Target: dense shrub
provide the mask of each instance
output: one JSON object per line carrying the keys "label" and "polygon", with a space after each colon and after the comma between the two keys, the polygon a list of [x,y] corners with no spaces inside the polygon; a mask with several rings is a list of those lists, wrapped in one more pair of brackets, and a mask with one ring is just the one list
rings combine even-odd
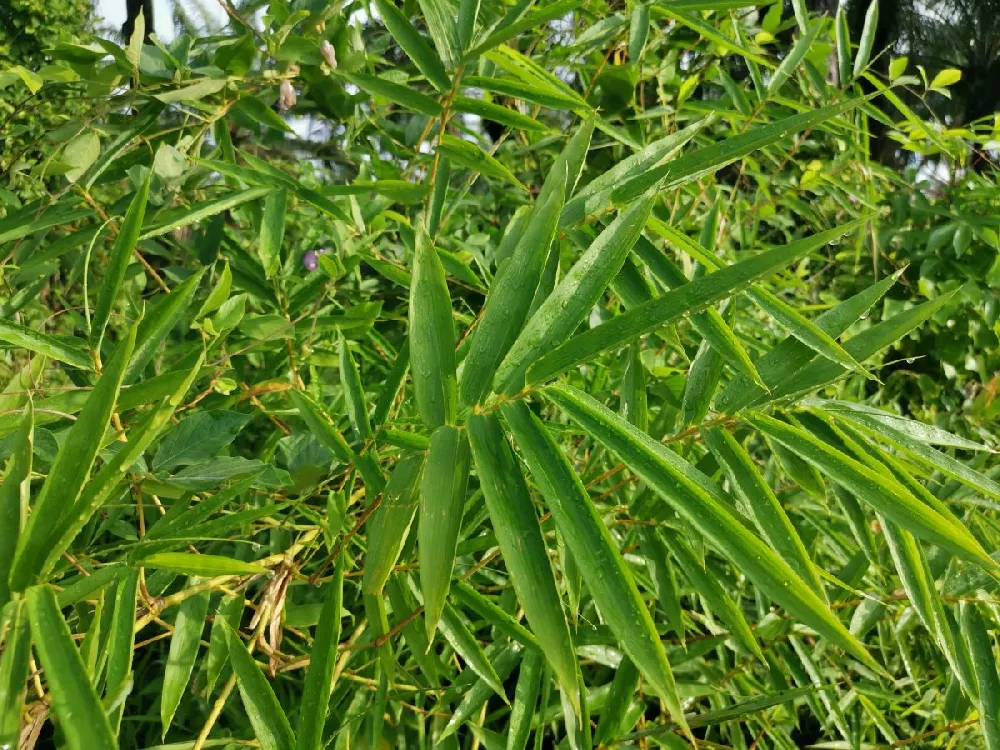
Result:
{"label": "dense shrub", "polygon": [[[652,3],[419,1],[322,3],[230,4],[227,33],[143,41],[142,24],[125,47],[100,39],[64,40],[2,75],[8,91],[78,85],[94,105],[49,136],[42,165],[25,173],[33,204],[6,192],[0,239],[3,278],[0,527],[0,746],[106,748],[259,746],[265,748],[600,746],[841,747],[936,743],[999,748],[1000,684],[995,661],[996,501],[996,184],[989,170],[965,171],[970,151],[989,152],[994,134],[922,119],[903,101],[946,94],[959,72],[911,70],[899,59],[872,74],[874,24],[852,43],[844,20],[718,0]],[[873,122],[913,157],[907,172],[894,172],[869,158]],[[917,185],[919,161],[951,177],[936,193]]]}

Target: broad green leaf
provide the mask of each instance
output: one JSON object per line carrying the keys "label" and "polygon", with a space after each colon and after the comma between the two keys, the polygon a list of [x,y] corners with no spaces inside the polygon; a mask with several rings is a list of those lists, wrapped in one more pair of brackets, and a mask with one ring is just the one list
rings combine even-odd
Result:
{"label": "broad green leaf", "polygon": [[728,595],[716,578],[712,576],[678,532],[667,527],[662,527],[659,531],[670,549],[679,566],[692,585],[699,596],[703,597],[709,609],[725,623],[735,641],[757,659],[764,660],[763,654],[746,619],[738,605]]}
{"label": "broad green leaf", "polygon": [[105,328],[110,317],[113,304],[117,298],[136,244],[144,219],[152,175],[151,170],[132,199],[104,268],[103,279],[91,319],[89,338],[91,345],[95,351],[99,351],[104,336]]}
{"label": "broad green leaf", "polygon": [[53,589],[47,586],[35,586],[26,591],[26,602],[33,641],[43,669],[56,716],[59,720],[62,733],[68,747],[72,750],[114,750],[117,746],[111,727],[72,638],[72,634],[59,609]]}
{"label": "broad green leaf", "polygon": [[[199,649],[210,600],[210,592],[204,591],[185,599],[179,607],[171,636],[168,656],[164,672],[161,696],[160,714],[163,736],[165,737],[182,698],[187,691],[188,685]],[[188,584],[193,585],[196,581],[189,579]]]}
{"label": "broad green leaf", "polygon": [[246,601],[242,595],[226,595],[220,602],[213,619],[207,655],[205,661],[206,680],[205,691],[207,695],[211,695],[224,667],[228,662],[228,645],[225,633],[225,627],[235,629],[239,627]]}
{"label": "broad green leaf", "polygon": [[460,382],[460,396],[463,403],[470,406],[481,402],[488,394],[497,368],[517,337],[532,302],[545,261],[556,232],[556,227],[566,188],[566,170],[557,168],[549,176],[555,185],[544,202],[536,201],[523,231],[519,235],[510,258],[501,268],[490,289],[478,323],[473,331]]}
{"label": "broad green leaf", "polygon": [[272,188],[258,187],[226,195],[190,206],[159,213],[143,227],[139,240],[146,240],[161,236],[182,227],[194,224],[224,211],[230,210],[244,203],[262,198],[272,192]]}
{"label": "broad green leaf", "polygon": [[604,230],[571,268],[549,297],[543,302],[518,336],[498,368],[494,381],[497,391],[509,394],[519,391],[525,384],[525,374],[530,366],[569,337],[584,319],[615,277],[639,235],[652,208],[655,195],[646,196],[624,211]]}
{"label": "broad green leaf", "polygon": [[980,724],[988,750],[995,750],[1000,747],[1000,676],[998,676],[994,650],[994,640],[988,633],[982,616],[976,602],[964,601],[961,604],[961,624],[963,634],[968,643],[978,688],[980,703]]}
{"label": "broad green leaf", "polygon": [[132,327],[128,332],[105,369],[65,439],[31,508],[31,513],[19,538],[9,576],[12,591],[21,592],[37,580],[46,556],[50,552],[51,533],[77,501],[99,450],[123,380],[127,363],[131,357],[136,338],[136,328]]}
{"label": "broad green leaf", "polygon": [[[498,420],[494,416],[474,414],[468,420],[469,435],[475,464],[499,546],[527,620],[562,688],[571,696],[576,696],[578,667],[572,647],[568,628],[537,517],[523,476]],[[575,703],[574,710],[579,710],[579,704]]]}
{"label": "broad green leaf", "polygon": [[456,416],[457,387],[455,353],[455,334],[451,301],[443,268],[430,238],[422,226],[417,229],[414,275],[409,304],[410,320],[409,340],[410,350],[410,366],[419,413],[428,428],[434,429],[444,424],[454,424]]}
{"label": "broad green leaf", "polygon": [[141,567],[165,570],[180,574],[200,577],[223,576],[242,576],[268,574],[268,569],[261,566],[235,559],[212,554],[196,554],[184,552],[164,552],[150,555],[141,559]]}
{"label": "broad green leaf", "polygon": [[217,487],[229,479],[251,475],[256,476],[258,485],[266,487],[279,487],[290,484],[290,475],[283,470],[277,470],[272,466],[256,459],[248,459],[241,456],[220,456],[211,461],[185,467],[164,480],[165,484],[185,490],[200,491]]}
{"label": "broad green leaf", "polygon": [[150,306],[139,324],[135,342],[135,350],[125,376],[125,381],[130,384],[137,379],[154,356],[164,340],[185,314],[194,297],[205,270],[201,269],[180,284],[169,293],[158,297],[155,303]]}
{"label": "broad green leaf", "polygon": [[233,629],[226,627],[224,631],[228,642],[230,659],[246,714],[253,728],[262,750],[293,750],[296,740],[288,720],[273,691],[257,664],[246,648],[239,636]]}
{"label": "broad green leaf", "polygon": [[954,84],[960,81],[962,76],[962,71],[955,68],[947,68],[940,71],[935,75],[930,84],[930,88],[945,88]]}
{"label": "broad green leaf", "polygon": [[668,449],[626,423],[592,398],[574,389],[564,386],[553,386],[543,392],[588,433],[614,453],[694,527],[707,538],[721,555],[731,560],[764,594],[789,611],[792,616],[808,625],[835,644],[873,668],[878,668],[871,656],[830,611],[823,600],[766,544],[750,532],[717,500],[675,466],[679,458],[665,458]]}
{"label": "broad green leaf", "polygon": [[818,575],[804,544],[777,497],[758,471],[752,459],[727,428],[713,427],[700,431],[707,446],[725,471],[734,492],[740,496],[763,537],[771,544],[774,549],[821,598],[825,598],[825,593]]}
{"label": "broad green leaf", "polygon": [[440,116],[442,109],[441,104],[431,97],[416,91],[407,86],[402,85],[381,77],[366,75],[359,73],[339,72],[344,78],[361,89],[375,95],[383,97],[413,111],[432,117]]}
{"label": "broad green leaf", "polygon": [[214,456],[223,448],[230,444],[250,419],[250,415],[224,410],[206,410],[192,414],[171,427],[160,442],[155,455],[150,465],[153,471],[169,470],[176,467],[208,460]]}
{"label": "broad green leaf", "polygon": [[[839,336],[867,312],[895,283],[899,274],[886,278],[841,303],[817,317],[815,324],[833,338]],[[774,388],[778,383],[787,382],[790,372],[797,372],[814,360],[814,351],[793,337],[789,337],[773,348],[756,363],[757,370],[768,388]],[[767,394],[767,390],[743,376],[737,376],[720,393],[715,402],[716,409],[728,413],[735,413]]]}
{"label": "broad green leaf", "polygon": [[441,615],[440,628],[445,638],[455,651],[476,674],[490,686],[505,702],[509,703],[499,677],[471,631],[464,623],[456,610],[445,601]]}
{"label": "broad green leaf", "polygon": [[16,553],[20,535],[26,523],[30,491],[33,454],[34,406],[29,398],[16,434],[14,449],[4,468],[3,481],[0,485],[0,572],[0,610],[9,602],[11,592],[8,578]]}
{"label": "broad green leaf", "polygon": [[451,89],[451,81],[440,59],[427,42],[417,31],[403,13],[393,4],[392,0],[374,0],[374,8],[394,39],[433,86],[443,93]]}
{"label": "broad green leaf", "polygon": [[94,371],[94,364],[86,350],[84,342],[42,333],[10,321],[0,320],[0,342],[69,364],[77,368],[90,371]]}
{"label": "broad green leaf", "polygon": [[652,168],[616,187],[612,193],[612,200],[617,205],[627,204],[655,185],[662,191],[671,189],[709,174],[791,134],[815,127],[828,120],[846,112],[859,105],[863,99],[851,99],[844,102],[815,109],[748,130],[742,133]]}
{"label": "broad green leaf", "polygon": [[17,747],[21,726],[21,716],[29,673],[30,653],[30,637],[27,606],[20,602],[15,602],[10,620],[9,628],[4,636],[4,649],[0,657],[0,747]]}
{"label": "broad green leaf", "polygon": [[560,217],[560,226],[566,228],[580,224],[586,217],[603,214],[613,206],[612,195],[614,190],[628,178],[654,169],[674,158],[681,148],[696,136],[705,127],[715,119],[711,116],[702,119],[677,132],[651,143],[638,153],[631,155],[585,185],[566,204]]}
{"label": "broad green leaf", "polygon": [[973,561],[990,570],[996,570],[997,566],[967,529],[959,523],[937,512],[916,498],[901,484],[865,466],[856,460],[839,452],[805,430],[762,414],[745,417],[750,424],[815,467],[825,476],[836,482],[914,535],[938,545],[963,558]]}
{"label": "broad green leaf", "polygon": [[319,405],[303,392],[293,390],[289,392],[290,399],[297,409],[301,417],[313,435],[339,460],[345,463],[351,463],[354,459],[354,454],[342,435]]}
{"label": "broad green leaf", "polygon": [[384,586],[401,552],[417,509],[418,486],[423,465],[423,454],[409,453],[397,461],[379,506],[366,523],[368,534],[368,550],[366,554],[362,586],[367,595],[380,596]]}
{"label": "broad green leaf", "polygon": [[742,288],[755,279],[779,269],[796,259],[821,247],[860,226],[864,221],[858,220],[838,229],[830,230],[765,252],[712,273],[682,286],[591,329],[575,336],[545,355],[534,364],[528,373],[528,383],[535,383],[548,379],[570,367],[588,360],[601,352],[620,347],[643,335],[684,315],[697,312],[709,304]]}
{"label": "broad green leaf", "polygon": [[287,190],[283,188],[277,188],[269,193],[264,199],[260,231],[257,243],[258,253],[266,276],[269,280],[277,274],[281,261],[281,250],[284,238],[287,209]]}
{"label": "broad green leaf", "polygon": [[433,433],[420,488],[420,513],[418,527],[418,554],[420,581],[425,611],[425,621],[428,639],[432,638],[449,590],[461,525],[470,466],[470,457],[467,439],[458,429],[450,426],[442,426]]}
{"label": "broad green leaf", "polygon": [[442,136],[436,147],[436,152],[447,157],[453,162],[485,176],[506,182],[524,191],[528,190],[507,167],[494,157],[472,142],[447,134]]}
{"label": "broad green leaf", "polygon": [[324,747],[323,738],[323,728],[326,720],[330,695],[334,685],[338,645],[340,639],[343,601],[343,576],[346,556],[342,554],[337,557],[332,580],[327,585],[327,592],[310,652],[310,661],[302,693],[300,715],[297,725],[296,750],[320,750]]}
{"label": "broad green leaf", "polygon": [[630,16],[630,26],[628,48],[629,59],[634,62],[639,62],[648,37],[649,27],[649,7],[645,4],[639,4],[634,7]]}
{"label": "broad green leaf", "polygon": [[671,714],[683,723],[681,706],[671,670],[652,619],[620,554],[576,473],[548,430],[522,401],[502,406],[503,417],[514,434],[523,456],[549,507],[561,536],[573,554],[601,614],[626,652],[667,705]]}
{"label": "broad green leaf", "polygon": [[338,346],[340,375],[349,417],[352,425],[360,440],[368,440],[373,434],[365,400],[363,383],[356,363],[345,338],[338,331]]}

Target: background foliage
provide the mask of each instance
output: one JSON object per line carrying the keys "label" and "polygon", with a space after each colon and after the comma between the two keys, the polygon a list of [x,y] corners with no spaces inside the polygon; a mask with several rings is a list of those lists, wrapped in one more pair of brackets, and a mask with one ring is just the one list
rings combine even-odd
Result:
{"label": "background foliage", "polygon": [[[0,331],[4,390],[0,394],[0,747],[487,747],[855,747],[899,746],[1000,747],[1000,682],[995,661],[997,547],[997,191],[992,163],[1000,136],[976,86],[992,63],[987,42],[958,57],[938,51],[903,3],[835,9],[722,0],[637,3],[440,0],[315,3],[226,3],[225,27],[177,4],[173,39],[151,36],[141,16],[126,44],[86,34],[77,4],[51,29],[17,6],[4,41]],[[939,41],[982,8],[935,5]]]}

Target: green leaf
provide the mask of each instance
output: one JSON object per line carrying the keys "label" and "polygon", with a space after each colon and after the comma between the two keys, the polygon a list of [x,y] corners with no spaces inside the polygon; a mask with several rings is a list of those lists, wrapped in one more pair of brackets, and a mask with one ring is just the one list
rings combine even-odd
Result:
{"label": "green leaf", "polygon": [[114,302],[118,297],[144,219],[152,175],[151,170],[131,201],[104,269],[104,276],[91,319],[89,339],[93,350],[99,351]]}
{"label": "green leaf", "polygon": [[671,670],[652,619],[620,554],[576,473],[548,430],[522,401],[502,406],[504,418],[514,435],[526,462],[546,501],[561,536],[573,555],[602,616],[627,654],[639,667],[656,692],[666,703],[671,714],[683,723],[681,706]]}
{"label": "green leaf", "polygon": [[575,98],[567,96],[531,81],[527,81],[506,77],[487,77],[471,76],[463,76],[463,85],[519,99],[523,101],[537,104],[554,110],[571,111],[576,111],[580,105]]}
{"label": "green leaf", "polygon": [[685,12],[671,2],[668,6],[659,4],[654,7],[661,14],[693,30],[712,43],[725,50],[760,65],[768,66],[768,60],[744,47],[739,43],[722,33],[713,26],[701,19],[699,15]]}
{"label": "green leaf", "polygon": [[636,62],[640,60],[649,33],[649,7],[645,4],[638,4],[633,8],[630,18],[630,26],[628,48],[628,56],[631,61]]}
{"label": "green leaf", "polygon": [[508,735],[505,750],[525,750],[531,729],[531,724],[538,701],[545,661],[540,651],[528,648],[521,659],[508,728]]}
{"label": "green leaf", "polygon": [[615,188],[612,193],[614,204],[621,205],[629,203],[655,185],[661,191],[671,189],[709,174],[791,134],[816,127],[827,120],[849,111],[865,100],[858,98],[787,117],[769,124],[754,128],[650,169]]}
{"label": "green leaf", "polygon": [[571,268],[549,297],[545,300],[527,323],[499,366],[495,379],[496,391],[509,394],[519,391],[525,385],[525,374],[529,367],[568,338],[584,319],[618,273],[641,231],[652,208],[655,196],[650,194],[624,211],[604,230]]}
{"label": "green leaf", "polygon": [[815,568],[799,535],[778,499],[758,471],[750,456],[726,428],[715,427],[701,430],[707,446],[725,471],[733,490],[739,495],[761,534],[798,575],[820,598],[825,598],[825,593]]}
{"label": "green leaf", "polygon": [[[437,736],[437,742],[439,746],[463,724],[477,714],[494,692],[485,680],[480,678],[473,684],[462,691],[460,703],[455,709],[443,731]],[[504,681],[513,671],[522,655],[522,651],[515,645],[508,645],[500,649],[487,649],[487,655],[490,659],[499,678]],[[469,674],[475,674],[470,669]]]}
{"label": "green leaf", "polygon": [[487,621],[500,632],[531,650],[541,652],[541,647],[535,636],[505,611],[463,580],[459,579],[455,581],[451,591],[456,601],[465,608],[474,612]]}
{"label": "green leaf", "polygon": [[445,601],[441,616],[440,628],[447,641],[455,651],[476,674],[495,692],[507,703],[509,703],[499,677],[496,673],[488,658],[479,645],[475,637],[452,606]]}
{"label": "green leaf", "polygon": [[614,453],[696,529],[707,538],[721,555],[731,560],[763,593],[788,610],[790,614],[869,666],[877,668],[871,656],[830,611],[823,600],[767,545],[749,531],[705,489],[695,483],[682,469],[684,462],[665,447],[625,422],[587,395],[566,386],[553,386],[543,392],[589,434]]}
{"label": "green leaf", "polygon": [[[228,662],[228,645],[225,633],[227,627],[235,630],[240,624],[245,606],[245,598],[241,595],[225,595],[219,605],[214,616],[207,655],[205,660],[206,668],[206,680],[205,691],[206,695],[211,695],[224,667]],[[303,713],[306,713],[304,697],[303,702]]]}
{"label": "green leaf", "polygon": [[374,0],[374,7],[390,33],[399,45],[433,86],[443,93],[450,90],[451,82],[442,62],[423,37],[419,34],[406,17],[390,0]]}
{"label": "green leaf", "polygon": [[30,493],[33,452],[34,410],[33,403],[29,398],[14,439],[13,451],[4,468],[3,481],[0,485],[0,572],[0,603],[0,611],[10,600],[10,586],[7,579],[16,553],[20,535],[27,520],[26,514]]}
{"label": "green leaf", "polygon": [[194,224],[224,211],[230,210],[244,203],[262,198],[272,192],[272,188],[258,187],[225,195],[221,197],[202,202],[189,207],[183,207],[157,214],[152,221],[147,223],[139,237],[140,241],[162,236],[182,227]]}
{"label": "green leaf", "polygon": [[510,46],[502,45],[485,53],[486,59],[520,79],[524,82],[547,90],[553,94],[567,98],[575,102],[577,106],[575,111],[582,113],[588,113],[592,111],[588,103],[573,89],[557,77],[529,57],[522,54]]}
{"label": "green leaf", "polygon": [[987,631],[976,602],[964,601],[961,604],[961,624],[963,633],[968,643],[978,688],[980,701],[980,722],[987,749],[994,750],[1000,747],[1000,679],[998,675],[994,652],[994,643]]}
{"label": "green leaf", "polygon": [[623,726],[629,709],[633,701],[640,676],[640,672],[632,661],[627,657],[623,657],[616,670],[600,720],[593,739],[599,746],[606,745],[619,738],[623,731],[630,727]]}
{"label": "green leaf", "polygon": [[517,130],[524,130],[530,132],[544,132],[549,129],[542,123],[529,116],[523,114],[507,107],[477,99],[457,95],[452,102],[453,108],[458,111],[476,115],[484,119],[493,121]]}
{"label": "green leaf", "polygon": [[721,354],[705,339],[701,343],[686,377],[681,408],[681,424],[685,426],[700,423],[708,413],[709,407],[720,380],[724,363]]}
{"label": "green leaf", "polygon": [[858,77],[868,65],[870,59],[878,29],[879,8],[877,0],[871,0],[865,16],[864,24],[857,54],[854,60],[853,71],[854,77]]}
{"label": "green leaf", "polygon": [[771,77],[767,87],[767,92],[769,96],[776,94],[795,71],[815,42],[821,32],[825,31],[825,23],[815,22],[808,30],[803,32],[791,50],[785,56],[778,68]]}
{"label": "green leaf", "polygon": [[179,422],[170,429],[161,441],[150,465],[153,471],[169,470],[179,466],[205,461],[215,456],[221,449],[230,444],[250,419],[249,415],[223,410],[207,410],[194,413]]}
{"label": "green leaf", "polygon": [[546,548],[524,478],[496,417],[475,414],[469,417],[468,426],[473,456],[499,546],[527,620],[560,684],[578,712],[581,706],[576,702],[578,668],[561,602],[557,590]]}
{"label": "green leaf", "polygon": [[459,430],[450,426],[442,426],[433,433],[420,488],[420,514],[418,526],[418,555],[421,591],[423,596],[427,637],[431,640],[449,590],[461,525],[470,466],[470,455],[467,440]]}
{"label": "green leaf", "polygon": [[99,450],[125,374],[125,367],[131,356],[136,338],[136,328],[129,330],[89,396],[77,419],[68,433],[33,505],[23,532],[19,538],[9,578],[12,591],[21,592],[37,580],[44,560],[50,549],[53,530],[65,516],[66,512],[76,503]]}
{"label": "green leaf", "polygon": [[94,365],[85,348],[84,343],[38,332],[16,323],[0,320],[0,341],[15,347],[28,350],[40,355],[66,363],[83,370],[94,371]]}
{"label": "green leaf", "polygon": [[310,651],[310,661],[302,693],[300,715],[297,726],[296,750],[320,750],[324,747],[323,730],[327,715],[330,696],[334,686],[338,646],[340,637],[343,602],[343,580],[345,555],[341,554],[336,559],[333,578],[327,585],[327,591],[316,632]]}
{"label": "green leaf", "polygon": [[[163,677],[160,711],[163,735],[165,737],[182,698],[187,691],[188,685],[199,649],[210,600],[210,592],[205,591],[184,599],[178,610],[170,640],[169,651]],[[195,581],[188,580],[188,585],[193,585]]]}
{"label": "green leaf", "polygon": [[807,431],[765,415],[756,414],[745,418],[748,422],[770,438],[781,444],[815,467],[825,476],[836,482],[914,535],[932,542],[963,558],[974,561],[988,569],[996,569],[997,565],[963,525],[939,513],[915,497],[904,487],[892,479],[870,469],[826,444]]}
{"label": "green leaf", "polygon": [[138,327],[134,352],[125,375],[125,382],[132,383],[137,379],[154,356],[164,340],[185,314],[199,285],[205,269],[201,269],[180,284],[168,294],[160,296],[154,304],[150,306]]}
{"label": "green leaf", "polygon": [[[123,682],[132,670],[134,654],[134,641],[136,606],[139,578],[137,570],[119,569],[117,573],[117,581],[114,591],[114,604],[107,643],[106,684],[113,687]],[[123,711],[121,706],[112,712],[109,717],[113,732],[117,734]]]}
{"label": "green leaf", "polygon": [[544,356],[532,366],[528,374],[528,383],[536,383],[549,378],[604,351],[622,346],[643,335],[684,315],[699,311],[707,305],[742,288],[753,280],[776,270],[796,259],[825,245],[862,224],[864,220],[858,220],[838,229],[830,230],[765,252],[688,283],[614,318],[603,324],[573,337]]}
{"label": "green leaf", "polygon": [[506,25],[489,35],[473,48],[466,53],[463,60],[468,61],[473,59],[528,30],[539,28],[553,20],[563,18],[585,2],[585,0],[557,0],[556,2],[543,4],[542,8],[534,13]]}
{"label": "green leaf", "polygon": [[223,90],[227,84],[226,80],[210,79],[203,79],[188,85],[162,93],[153,94],[154,98],[163,103],[172,103],[197,101]]}
{"label": "green leaf", "polygon": [[440,116],[442,109],[441,105],[434,99],[410,88],[381,77],[365,75],[360,73],[339,72],[345,79],[367,92],[386,98],[411,110],[432,117]]}
{"label": "green leaf", "polygon": [[408,453],[398,460],[384,492],[380,505],[365,524],[368,534],[368,549],[365,561],[362,589],[367,595],[380,596],[386,581],[397,561],[407,537],[417,508],[417,489],[423,467],[423,455],[418,453]]}
{"label": "green leaf", "polygon": [[289,392],[290,399],[297,409],[301,417],[313,435],[339,460],[345,463],[351,463],[354,459],[354,454],[341,433],[337,429],[323,410],[309,396],[299,391],[293,390]]}
{"label": "green leaf", "polygon": [[839,82],[842,87],[847,86],[851,79],[852,74],[850,29],[844,8],[838,6],[835,18],[835,40],[838,64]]}
{"label": "green leaf", "polygon": [[168,571],[184,575],[203,577],[222,576],[239,576],[269,574],[268,568],[239,560],[212,554],[198,554],[183,552],[162,552],[141,558],[141,566]]}
{"label": "green leaf", "polygon": [[265,678],[253,657],[249,654],[238,634],[226,625],[224,632],[229,645],[229,655],[246,714],[253,728],[262,750],[293,750],[296,740],[287,717],[281,707],[270,685]]}
{"label": "green leaf", "polygon": [[59,609],[54,591],[48,585],[29,588],[25,595],[32,636],[48,686],[54,710],[67,746],[72,750],[114,750],[117,745],[108,720],[75,644],[70,630]]}
{"label": "green leaf", "polygon": [[446,0],[418,0],[428,30],[440,57],[447,69],[453,69],[457,66],[461,53],[462,46],[459,40],[455,15]]}
{"label": "green leaf", "polygon": [[555,236],[559,212],[563,202],[566,185],[566,170],[556,167],[549,175],[556,182],[544,201],[536,201],[524,228],[519,234],[511,256],[499,270],[491,286],[477,326],[473,331],[460,382],[460,395],[462,403],[469,405],[480,403],[489,392],[497,367],[516,339],[533,300],[549,249]]}
{"label": "green leaf", "polygon": [[931,88],[945,88],[959,82],[962,77],[962,71],[955,68],[948,68],[940,71],[933,78],[930,85]]}
{"label": "green leaf", "polygon": [[485,176],[504,181],[526,192],[528,190],[507,167],[476,144],[454,136],[445,134],[441,138],[436,147],[436,152],[447,157],[453,162]]}
{"label": "green leaf", "polygon": [[260,258],[266,276],[269,280],[277,273],[281,262],[281,251],[285,230],[285,222],[287,210],[287,190],[279,188],[272,191],[265,197],[261,222],[260,234],[257,245]]}
{"label": "green leaf", "polygon": [[458,37],[459,51],[463,52],[468,49],[474,35],[477,18],[479,14],[481,5],[481,0],[461,0],[459,5],[458,20]]}
{"label": "green leaf", "polygon": [[364,388],[358,368],[347,342],[342,333],[338,332],[339,365],[341,382],[344,391],[348,414],[352,425],[360,440],[367,440],[371,438],[372,432],[364,395]]}
{"label": "green leaf", "polygon": [[455,334],[451,301],[442,264],[426,231],[420,226],[417,230],[414,276],[410,296],[410,364],[418,408],[426,427],[433,429],[445,424],[454,424],[456,416],[457,389],[455,353]]}
{"label": "green leaf", "polygon": [[17,747],[21,726],[21,716],[29,673],[30,655],[30,635],[27,609],[20,601],[13,605],[9,626],[4,638],[4,649],[0,657],[0,746]]}

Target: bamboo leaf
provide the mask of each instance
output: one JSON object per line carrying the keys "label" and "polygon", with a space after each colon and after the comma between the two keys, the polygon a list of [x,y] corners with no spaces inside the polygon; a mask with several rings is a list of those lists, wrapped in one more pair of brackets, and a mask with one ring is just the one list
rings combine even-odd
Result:
{"label": "bamboo leaf", "polygon": [[477,471],[500,549],[529,624],[560,684],[569,695],[576,696],[578,666],[572,649],[568,628],[553,576],[545,545],[523,476],[497,419],[489,415],[471,415],[468,422],[470,441]]}
{"label": "bamboo leaf", "polygon": [[[220,603],[216,611],[213,621],[206,660],[206,682],[205,689],[206,695],[211,695],[224,667],[228,662],[228,645],[225,632],[226,627],[236,630],[240,624],[245,606],[245,598],[241,595],[225,595]],[[305,714],[305,705],[302,710]]]}
{"label": "bamboo leaf", "polygon": [[0,341],[15,347],[27,350],[43,356],[69,364],[77,368],[89,371],[94,370],[94,365],[81,342],[63,337],[57,337],[42,333],[9,321],[0,320]]}
{"label": "bamboo leaf", "polygon": [[331,422],[329,418],[315,401],[302,392],[293,390],[289,392],[289,396],[304,421],[312,433],[336,458],[344,463],[351,463],[354,459],[354,454],[342,435]]}
{"label": "bamboo leaf", "polygon": [[4,638],[4,649],[0,657],[0,746],[13,748],[17,746],[21,727],[21,716],[29,673],[30,657],[30,633],[27,607],[20,602],[16,602],[11,613],[9,627]]}
{"label": "bamboo leaf", "polygon": [[367,523],[369,538],[362,588],[367,595],[375,596],[380,594],[400,554],[409,532],[417,507],[417,489],[423,467],[423,455],[418,453],[408,453],[398,461],[391,475],[380,504]]}
{"label": "bamboo leaf", "polygon": [[149,555],[140,559],[143,567],[165,570],[185,575],[202,577],[221,576],[242,576],[268,574],[268,569],[261,566],[239,560],[217,555],[176,552],[163,552]]}
{"label": "bamboo leaf", "polygon": [[367,92],[387,99],[411,110],[432,117],[440,116],[442,109],[441,104],[431,97],[384,78],[355,72],[344,72],[338,73],[347,80]]}
{"label": "bamboo leaf", "polygon": [[507,167],[494,157],[474,143],[447,134],[442,136],[436,147],[436,152],[447,157],[453,162],[485,176],[506,182],[524,191],[528,190]]}
{"label": "bamboo leaf", "polygon": [[30,492],[33,454],[34,406],[29,398],[14,439],[12,454],[4,469],[3,481],[0,485],[0,572],[0,611],[9,602],[11,590],[8,579],[16,553],[20,536],[27,520],[27,511]]}
{"label": "bamboo leaf", "polygon": [[471,60],[515,37],[527,30],[538,28],[552,20],[562,18],[584,3],[584,0],[557,0],[557,2],[545,4],[538,11],[506,25],[489,35],[473,49],[469,50],[464,57],[465,61]]}
{"label": "bamboo leaf", "polygon": [[[122,569],[117,572],[117,581],[114,591],[114,601],[111,624],[107,643],[106,684],[112,686],[122,683],[132,670],[134,654],[134,640],[136,603],[138,591],[138,571],[126,569]],[[120,706],[108,715],[113,731],[117,732],[123,712]]]}
{"label": "bamboo leaf", "polygon": [[857,54],[854,59],[853,74],[855,78],[859,76],[867,66],[870,60],[878,27],[879,9],[878,0],[871,0],[865,16],[864,24]]}
{"label": "bamboo leaf", "polygon": [[[170,640],[169,652],[164,673],[161,695],[160,715],[164,738],[169,729],[178,706],[187,689],[199,649],[210,600],[210,593],[205,591],[185,599],[178,610]],[[189,580],[189,585],[193,585],[196,581]]]}
{"label": "bamboo leaf", "polygon": [[227,626],[224,630],[229,648],[229,656],[246,713],[263,750],[292,750],[295,746],[296,740],[288,720],[267,680],[235,631]]}
{"label": "bamboo leaf", "polygon": [[352,425],[360,440],[368,440],[373,435],[365,401],[364,389],[360,373],[347,342],[342,333],[338,332],[339,366],[341,381],[344,391],[348,414]]}
{"label": "bamboo leaf", "polygon": [[374,0],[374,7],[391,35],[433,86],[442,92],[447,92],[451,87],[451,82],[442,62],[423,37],[419,34],[406,17],[390,0]]}
{"label": "bamboo leaf", "polygon": [[258,240],[258,251],[265,275],[269,279],[273,278],[278,271],[281,261],[281,250],[284,237],[287,208],[287,190],[283,188],[277,188],[269,193],[264,199],[260,233]]}
{"label": "bamboo leaf", "polygon": [[194,224],[224,211],[230,210],[244,203],[264,198],[273,190],[268,187],[258,187],[229,194],[193,205],[159,213],[151,221],[147,221],[139,237],[140,241],[162,236],[182,227]]}
{"label": "bamboo leaf", "polygon": [[995,660],[993,639],[988,634],[982,617],[975,602],[961,602],[961,623],[963,633],[968,643],[978,688],[980,703],[980,723],[987,748],[994,750],[1000,747],[1000,681]]}
{"label": "bamboo leaf", "polygon": [[800,620],[846,651],[873,668],[878,668],[868,652],[833,615],[819,596],[768,546],[742,526],[732,514],[707,492],[674,466],[679,460],[676,456],[666,459],[667,449],[625,422],[587,395],[566,386],[552,386],[543,391],[546,396],[605,447],[614,452],[640,477],[696,529],[707,538],[721,555],[728,558],[764,593]]}
{"label": "bamboo leaf", "polygon": [[186,312],[203,277],[205,269],[201,269],[181,283],[169,293],[159,297],[155,303],[150,306],[138,326],[133,354],[125,375],[125,382],[132,383],[141,375],[146,366],[152,359],[164,340]]}
{"label": "bamboo leaf", "polygon": [[55,713],[68,747],[72,750],[114,750],[117,745],[109,723],[74,642],[70,630],[59,609],[54,592],[48,585],[29,588],[25,597],[33,641],[45,674]]}
{"label": "bamboo leaf", "polygon": [[440,57],[446,68],[453,69],[457,66],[461,53],[462,45],[459,40],[456,18],[449,5],[445,0],[418,0],[421,9],[429,32]]}
{"label": "bamboo leaf", "polygon": [[443,634],[455,651],[482,680],[507,703],[509,703],[499,677],[472,633],[452,606],[445,601],[443,608],[440,625]]}
{"label": "bamboo leaf", "polygon": [[505,750],[525,750],[531,729],[531,723],[538,701],[545,661],[540,651],[529,649],[524,652],[520,665],[514,700],[511,709],[511,714]]}

